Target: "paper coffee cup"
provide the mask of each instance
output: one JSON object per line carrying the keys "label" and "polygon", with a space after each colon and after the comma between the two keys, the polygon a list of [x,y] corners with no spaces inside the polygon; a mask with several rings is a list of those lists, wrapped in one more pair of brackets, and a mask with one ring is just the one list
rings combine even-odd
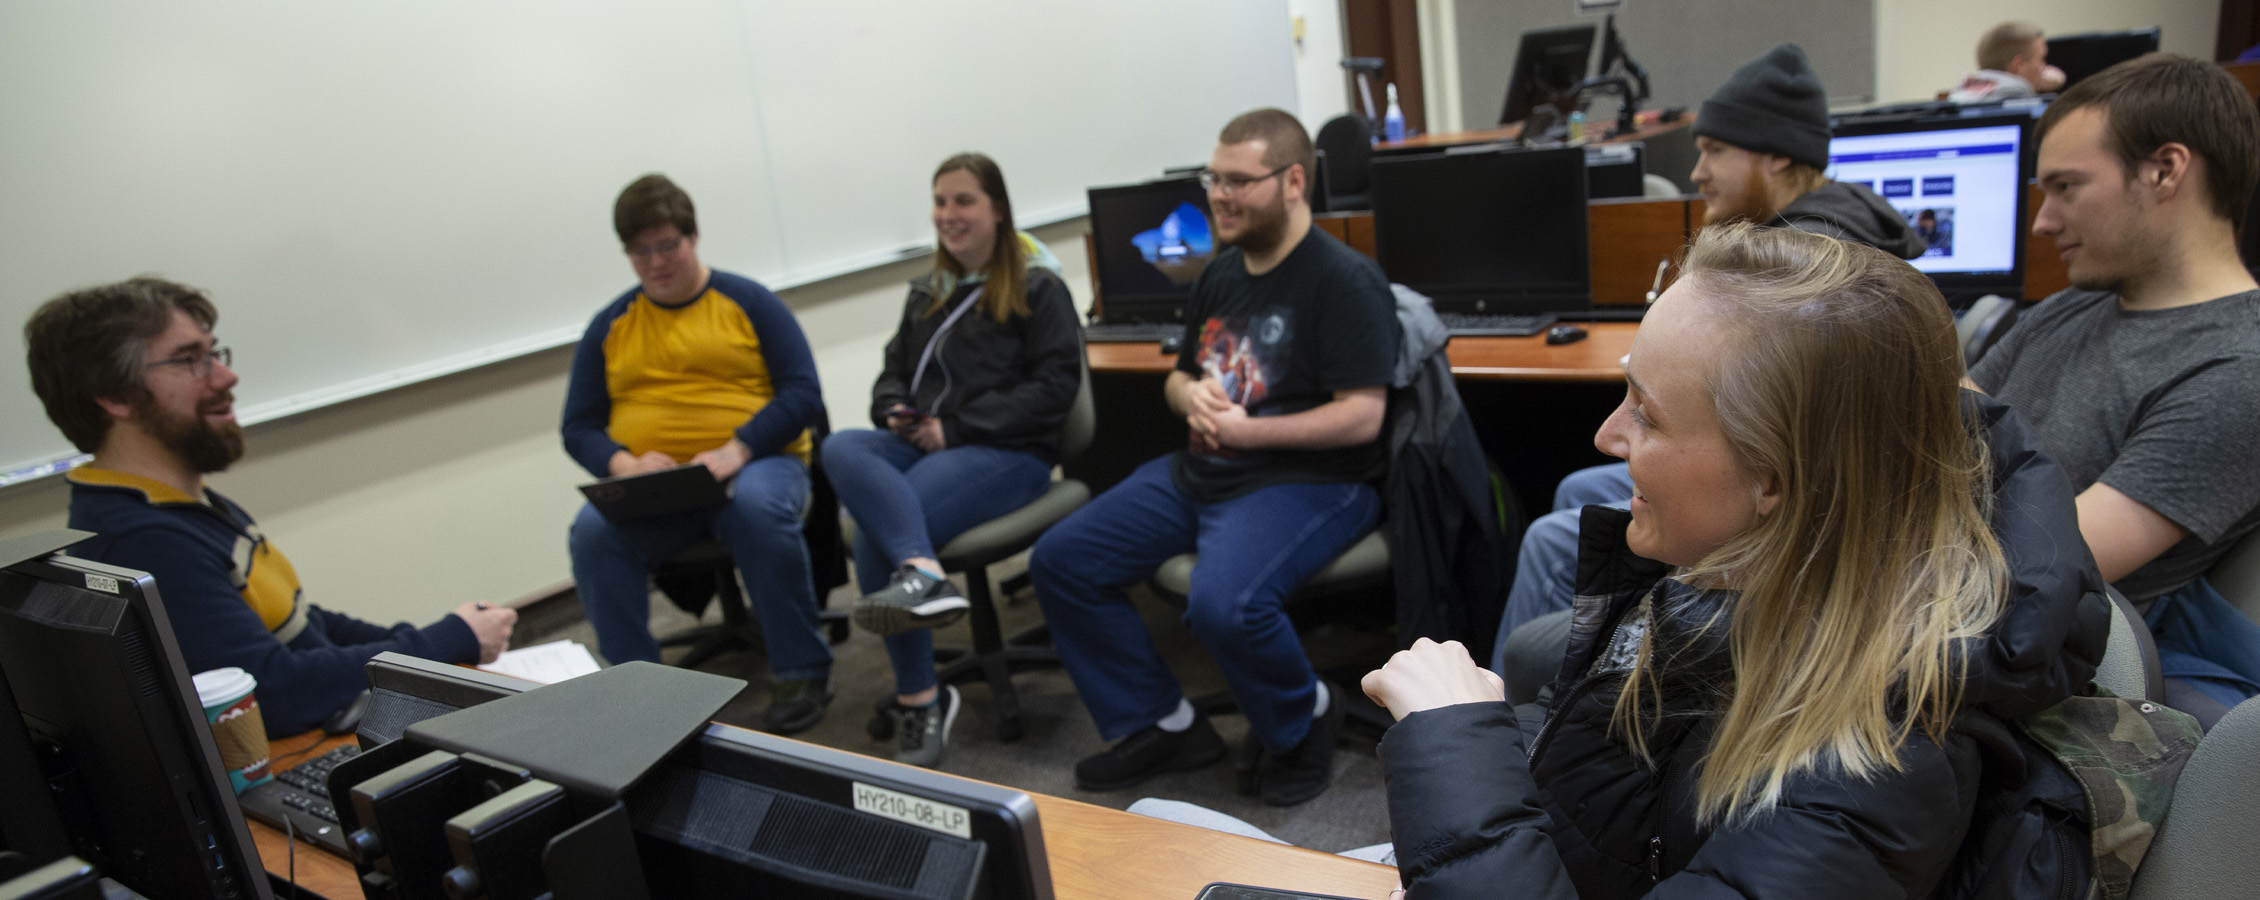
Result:
{"label": "paper coffee cup", "polygon": [[208,724],[212,730],[222,762],[234,791],[239,794],[250,787],[271,780],[269,749],[262,716],[255,694],[256,680],[241,668],[229,667],[196,674],[193,679]]}

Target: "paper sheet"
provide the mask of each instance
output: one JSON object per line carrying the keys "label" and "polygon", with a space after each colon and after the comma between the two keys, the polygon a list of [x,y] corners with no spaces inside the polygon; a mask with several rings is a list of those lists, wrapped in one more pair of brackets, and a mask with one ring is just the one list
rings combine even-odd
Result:
{"label": "paper sheet", "polygon": [[599,666],[586,646],[575,641],[561,639],[540,645],[505,651],[494,662],[479,666],[480,669],[545,684],[553,683],[598,671]]}

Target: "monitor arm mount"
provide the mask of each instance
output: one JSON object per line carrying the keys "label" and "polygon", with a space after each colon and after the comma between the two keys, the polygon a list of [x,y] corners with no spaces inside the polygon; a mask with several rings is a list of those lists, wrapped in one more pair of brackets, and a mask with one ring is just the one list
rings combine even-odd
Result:
{"label": "monitor arm mount", "polygon": [[1341,67],[1354,73],[1359,96],[1362,103],[1364,117],[1371,135],[1379,135],[1381,126],[1380,114],[1376,109],[1370,84],[1372,78],[1377,76],[1387,62],[1383,57],[1345,57],[1339,63]]}
{"label": "monitor arm mount", "polygon": [[1599,75],[1582,82],[1569,93],[1581,103],[1586,92],[1607,88],[1617,94],[1622,100],[1615,130],[1616,135],[1628,134],[1635,130],[1639,102],[1652,96],[1648,70],[1626,51],[1614,23],[1614,14],[1605,19],[1603,44],[1599,66]]}
{"label": "monitor arm mount", "polygon": [[1608,74],[1586,79],[1560,96],[1571,98],[1577,107],[1581,107],[1589,94],[1612,93],[1622,99],[1613,135],[1629,134],[1637,128],[1636,118],[1639,101],[1647,96],[1644,82],[1636,83],[1634,77],[1626,74]]}

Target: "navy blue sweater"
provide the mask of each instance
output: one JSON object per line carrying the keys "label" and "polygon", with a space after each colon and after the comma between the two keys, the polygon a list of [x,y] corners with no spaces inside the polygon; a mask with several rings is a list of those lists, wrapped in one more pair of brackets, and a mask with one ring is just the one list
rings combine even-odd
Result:
{"label": "navy blue sweater", "polygon": [[403,622],[387,628],[304,602],[295,571],[239,506],[207,488],[205,503],[161,483],[120,472],[83,467],[68,476],[73,486],[68,526],[98,535],[69,549],[69,555],[151,573],[191,673],[233,666],[252,674],[269,737],[286,737],[311,729],[366,688],[364,664],[379,652],[392,651],[447,663],[476,663],[480,647],[468,624],[452,614],[422,629]]}

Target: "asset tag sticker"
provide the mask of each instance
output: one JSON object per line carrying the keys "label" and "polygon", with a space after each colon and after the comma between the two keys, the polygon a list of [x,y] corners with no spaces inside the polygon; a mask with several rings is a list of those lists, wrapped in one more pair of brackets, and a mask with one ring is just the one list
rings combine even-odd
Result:
{"label": "asset tag sticker", "polygon": [[84,575],[87,588],[115,595],[120,593],[120,582],[113,577],[89,573]]}
{"label": "asset tag sticker", "polygon": [[965,839],[971,839],[969,811],[960,807],[859,782],[852,782],[855,809]]}

